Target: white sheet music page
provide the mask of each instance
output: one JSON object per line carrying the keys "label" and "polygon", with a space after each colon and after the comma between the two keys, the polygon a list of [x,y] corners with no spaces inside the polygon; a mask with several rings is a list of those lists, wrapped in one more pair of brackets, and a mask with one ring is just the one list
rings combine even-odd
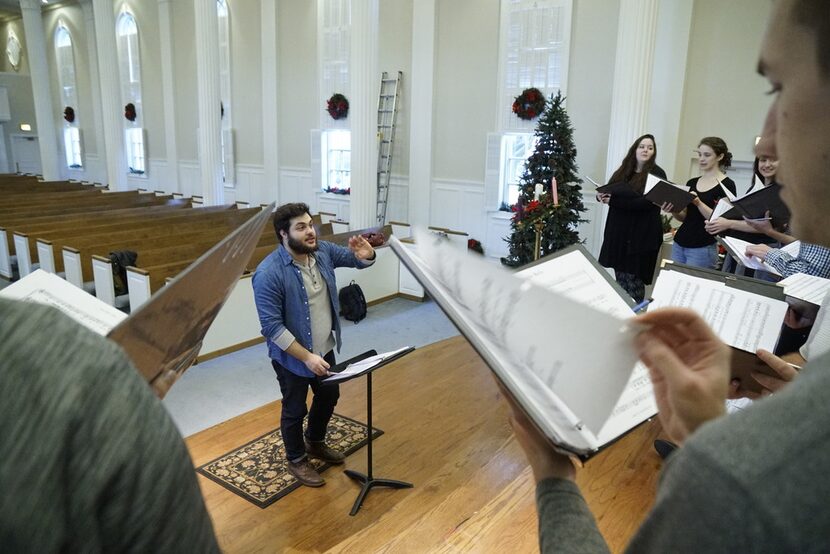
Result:
{"label": "white sheet music page", "polygon": [[0,296],[7,298],[38,303],[52,306],[58,309],[82,325],[97,333],[105,336],[110,330],[128,316],[124,313],[109,305],[54,274],[38,269],[0,291]]}
{"label": "white sheet music page", "polygon": [[714,221],[734,207],[729,200],[725,198],[721,198],[718,202],[709,219],[710,221]]}
{"label": "white sheet music page", "polygon": [[537,265],[518,271],[515,275],[547,289],[555,291],[577,301],[620,318],[630,318],[633,314],[631,308],[601,274],[593,264],[579,251],[573,251]]}
{"label": "white sheet music page", "polygon": [[[543,287],[560,293],[578,302],[582,303],[620,318],[629,318],[634,316],[630,307],[601,273],[582,252],[576,250],[534,266],[518,271],[515,275],[528,280]],[[657,413],[657,407],[647,370],[642,363],[637,363],[625,388],[611,415],[596,438],[599,445],[606,443]]]}
{"label": "white sheet music page", "polygon": [[724,342],[733,347],[753,353],[759,348],[774,351],[787,308],[786,302],[728,287],[724,283],[687,275],[677,271],[670,270],[659,273],[652,295],[654,299],[650,308],[669,307],[686,307],[698,313]]}
{"label": "white sheet music page", "polygon": [[830,279],[813,276],[801,273],[798,273],[781,280],[778,284],[784,287],[786,295],[818,305],[821,305],[830,288]]}
{"label": "white sheet music page", "polygon": [[326,382],[332,382],[348,378],[366,371],[380,364],[384,361],[399,353],[411,348],[408,346],[396,350],[383,353],[372,356],[360,361],[349,364],[343,371],[334,374],[323,380]]}
{"label": "white sheet music page", "polygon": [[419,230],[416,234],[417,253],[434,278],[445,288],[449,298],[487,343],[504,361],[514,385],[522,390],[525,397],[533,399],[538,418],[551,416],[544,412],[545,406],[556,406],[557,397],[579,420],[576,425],[598,434],[619,400],[637,360],[632,341],[640,327],[628,318],[615,317],[528,281],[524,282],[504,269],[464,252],[459,251]]}

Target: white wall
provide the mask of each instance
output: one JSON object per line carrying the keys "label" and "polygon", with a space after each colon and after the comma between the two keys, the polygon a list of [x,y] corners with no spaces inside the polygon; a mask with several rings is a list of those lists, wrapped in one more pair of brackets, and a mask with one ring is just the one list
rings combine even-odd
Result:
{"label": "white wall", "polygon": [[391,171],[393,175],[406,177],[409,173],[409,140],[411,113],[411,89],[412,29],[412,2],[418,0],[385,0],[380,2],[379,19],[380,32],[379,43],[379,71],[387,71],[391,79],[399,71],[403,72],[401,96],[398,105],[399,109]]}
{"label": "white wall", "polygon": [[[316,38],[316,2],[311,0],[282,0],[279,5],[278,19],[279,23],[278,35],[280,56],[278,80],[279,132],[278,140],[280,165],[287,168],[310,170],[310,129],[318,128],[323,107],[318,105]],[[291,201],[291,195],[287,197],[281,196],[281,201]]]}
{"label": "white wall", "polygon": [[736,161],[753,161],[754,138],[760,133],[770,99],[764,95],[769,86],[755,71],[762,38],[772,4],[755,0],[732,0],[725,2],[714,0],[696,0],[694,6],[686,78],[686,83],[674,174],[675,179],[682,181],[697,174],[692,171],[693,151],[702,137],[719,136],[726,141]]}

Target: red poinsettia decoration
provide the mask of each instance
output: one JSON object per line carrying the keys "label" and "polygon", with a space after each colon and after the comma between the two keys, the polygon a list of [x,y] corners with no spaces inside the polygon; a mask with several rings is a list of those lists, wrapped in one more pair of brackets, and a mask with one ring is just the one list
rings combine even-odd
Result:
{"label": "red poinsettia decoration", "polygon": [[133,103],[127,103],[124,108],[124,117],[129,121],[133,122],[137,119],[137,114],[135,106]]}
{"label": "red poinsettia decoration", "polygon": [[337,120],[348,117],[349,103],[346,97],[339,93],[335,93],[327,102],[327,111],[333,119]]}
{"label": "red poinsettia decoration", "polygon": [[545,99],[543,94],[536,88],[527,88],[520,95],[516,97],[512,106],[512,110],[520,119],[527,120],[533,119],[543,112],[545,105]]}
{"label": "red poinsettia decoration", "polygon": [[480,241],[473,238],[469,238],[467,244],[468,249],[480,254],[484,254],[483,247]]}
{"label": "red poinsettia decoration", "polygon": [[532,200],[530,201],[529,201],[525,209],[528,213],[534,211],[540,207],[540,202],[537,200]]}
{"label": "red poinsettia decoration", "polygon": [[64,110],[63,115],[65,120],[69,123],[73,123],[75,120],[75,114],[74,110],[71,106],[67,106]]}

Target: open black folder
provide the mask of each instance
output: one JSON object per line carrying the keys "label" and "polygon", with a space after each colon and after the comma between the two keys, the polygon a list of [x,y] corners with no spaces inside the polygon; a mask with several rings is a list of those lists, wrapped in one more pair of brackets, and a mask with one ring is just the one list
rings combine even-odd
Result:
{"label": "open black folder", "polygon": [[641,329],[633,318],[631,304],[580,244],[548,257],[516,274],[486,262],[420,230],[415,230],[417,252],[393,237],[389,244],[403,263],[470,343],[538,429],[560,451],[587,460],[656,413],[656,406],[646,369],[638,362],[632,339]]}
{"label": "open black folder", "polygon": [[694,197],[686,188],[670,182],[649,173],[644,191],[644,197],[656,205],[661,206],[666,203],[672,204],[676,210],[680,210],[684,208],[693,201]]}
{"label": "open black folder", "polygon": [[193,362],[198,354],[207,331],[243,273],[274,208],[271,204],[227,236],[199,258],[140,307],[128,316],[55,275],[39,270],[19,280],[2,291],[2,296],[52,305],[95,332],[106,336],[120,345],[126,352],[137,369],[159,396],[163,397],[176,380]]}
{"label": "open black folder", "polygon": [[790,213],[780,196],[781,187],[777,184],[772,184],[758,189],[741,197],[731,201],[733,209],[722,216],[728,219],[740,219],[744,217],[748,219],[757,219],[765,217],[768,211],[772,219],[778,222],[788,220]]}

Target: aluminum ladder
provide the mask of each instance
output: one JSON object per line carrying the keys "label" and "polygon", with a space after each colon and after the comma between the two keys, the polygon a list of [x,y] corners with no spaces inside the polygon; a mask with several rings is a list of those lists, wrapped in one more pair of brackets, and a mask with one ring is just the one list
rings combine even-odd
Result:
{"label": "aluminum ladder", "polygon": [[398,104],[401,88],[402,72],[398,71],[396,77],[390,78],[387,72],[382,72],[378,104],[378,128],[377,132],[378,144],[377,189],[377,221],[380,226],[385,225],[388,202],[390,182],[392,157],[394,144]]}

